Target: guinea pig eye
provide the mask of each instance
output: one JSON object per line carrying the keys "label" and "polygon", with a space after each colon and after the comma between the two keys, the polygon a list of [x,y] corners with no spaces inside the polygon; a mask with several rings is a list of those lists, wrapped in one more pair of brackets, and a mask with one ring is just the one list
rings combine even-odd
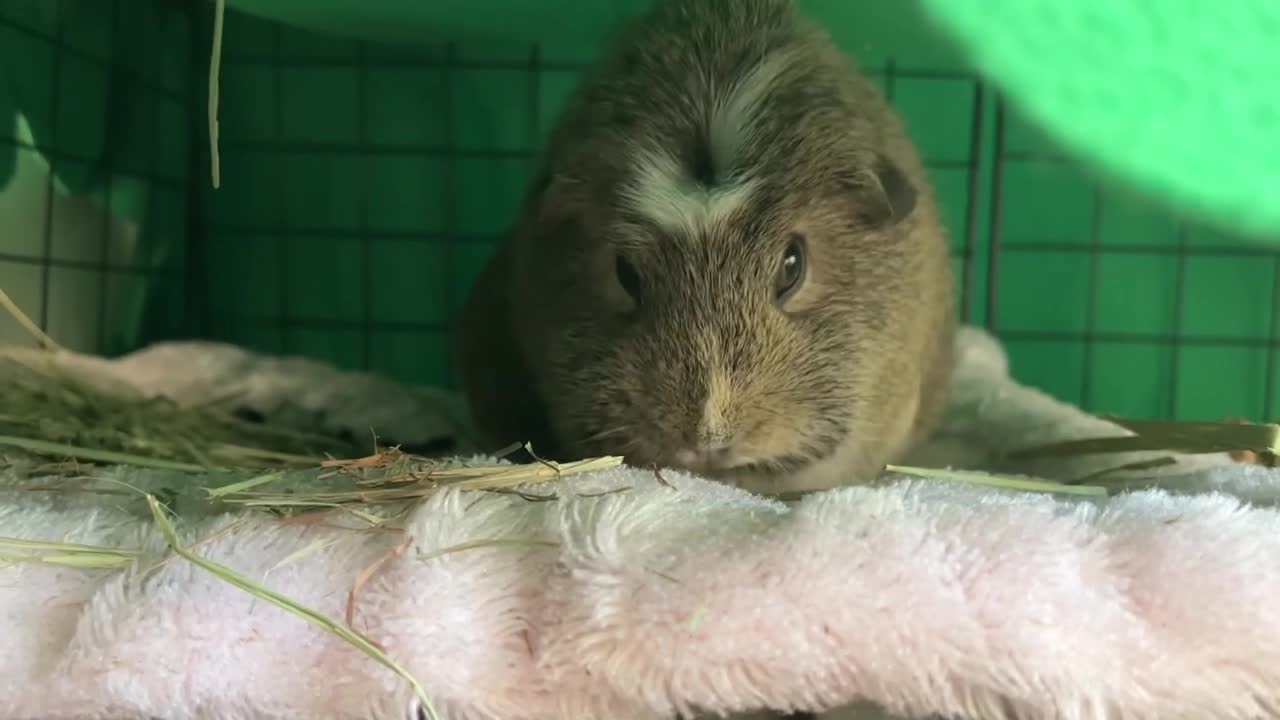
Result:
{"label": "guinea pig eye", "polygon": [[798,235],[793,235],[783,255],[774,280],[774,292],[775,302],[781,304],[791,297],[801,284],[805,274],[805,259],[803,238]]}
{"label": "guinea pig eye", "polygon": [[637,305],[640,301],[641,286],[639,276],[633,265],[623,256],[618,255],[615,262],[615,271],[620,285]]}

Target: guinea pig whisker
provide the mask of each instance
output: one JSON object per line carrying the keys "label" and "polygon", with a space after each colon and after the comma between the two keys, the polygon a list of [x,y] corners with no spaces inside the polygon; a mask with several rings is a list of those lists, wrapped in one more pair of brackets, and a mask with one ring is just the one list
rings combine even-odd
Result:
{"label": "guinea pig whisker", "polygon": [[591,442],[629,432],[630,428],[626,426],[619,426],[613,428],[600,431],[586,437],[584,441]]}
{"label": "guinea pig whisker", "polygon": [[587,446],[591,453],[625,456],[636,450],[639,445],[638,440],[632,426],[624,425],[596,432],[583,438],[581,444]]}

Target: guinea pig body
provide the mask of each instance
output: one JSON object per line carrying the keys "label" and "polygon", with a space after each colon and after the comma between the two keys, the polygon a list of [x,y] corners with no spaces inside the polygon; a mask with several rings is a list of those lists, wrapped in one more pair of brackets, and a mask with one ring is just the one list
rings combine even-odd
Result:
{"label": "guinea pig body", "polygon": [[884,98],[818,26],[800,15],[789,0],[661,0],[622,32],[615,46],[573,95],[549,138],[542,166],[518,219],[475,285],[464,312],[458,368],[479,429],[495,445],[528,440],[544,456],[578,458],[604,454],[623,455],[631,465],[681,468],[763,493],[810,490],[869,480],[931,430],[941,414],[950,373],[954,328],[951,273],[946,238],[921,160]]}

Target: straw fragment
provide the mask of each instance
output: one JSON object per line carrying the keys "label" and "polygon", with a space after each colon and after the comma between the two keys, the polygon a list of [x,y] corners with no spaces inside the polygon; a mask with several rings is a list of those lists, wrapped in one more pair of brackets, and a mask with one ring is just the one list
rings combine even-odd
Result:
{"label": "straw fragment", "polygon": [[0,308],[4,309],[21,327],[34,337],[41,348],[52,352],[64,352],[64,349],[29,318],[3,289],[0,289]]}
{"label": "straw fragment", "polygon": [[1263,423],[1168,421],[1137,420],[1103,416],[1107,420],[1135,433],[1130,436],[1092,438],[1054,443],[1020,449],[1008,454],[1009,459],[1028,459],[1128,452],[1155,451],[1176,452],[1192,454],[1209,454],[1251,451],[1265,458],[1276,458],[1280,451],[1280,425]]}
{"label": "straw fragment", "polygon": [[391,658],[370,639],[348,627],[260,585],[230,568],[206,559],[192,552],[181,544],[177,531],[160,502],[154,496],[148,495],[147,500],[154,521],[171,549],[177,554],[200,568],[254,596],[266,601],[346,641],[395,673],[408,682],[418,697],[424,713],[429,720],[438,720],[439,716],[424,688],[415,677]]}
{"label": "straw fragment", "polygon": [[885,471],[917,477],[982,485],[1007,490],[1070,495],[1105,496],[1109,493],[1106,488],[1098,485],[1076,484],[1067,484],[1027,477],[1003,476],[977,472],[889,465]]}
{"label": "straw fragment", "polygon": [[90,569],[118,569],[128,566],[140,555],[141,550],[116,548],[70,543],[61,543],[46,541],[35,541],[10,537],[0,537],[0,567],[21,563],[31,563]]}
{"label": "straw fragment", "polygon": [[569,476],[622,466],[622,457],[609,456],[564,463],[545,461],[523,464],[505,464],[474,466],[451,465],[406,455],[393,448],[374,455],[347,461],[331,460],[323,463],[331,472],[328,478],[347,478],[348,488],[310,489],[305,492],[272,492],[267,489],[274,482],[286,479],[286,474],[267,475],[215,489],[216,498],[229,505],[283,510],[316,507],[334,508],[354,504],[361,506],[418,502],[446,490],[496,491],[546,483]]}
{"label": "straw fragment", "polygon": [[218,189],[220,185],[220,161],[218,144],[219,132],[218,117],[219,83],[225,10],[225,0],[214,0],[214,22],[209,74],[208,111],[211,174],[213,188]]}

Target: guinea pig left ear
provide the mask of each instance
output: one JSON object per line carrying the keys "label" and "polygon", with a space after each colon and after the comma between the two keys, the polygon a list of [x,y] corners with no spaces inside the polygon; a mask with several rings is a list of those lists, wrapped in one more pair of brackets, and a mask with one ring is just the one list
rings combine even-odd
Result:
{"label": "guinea pig left ear", "polygon": [[538,215],[544,218],[556,217],[576,211],[585,203],[585,185],[572,176],[545,171],[536,177],[529,188],[527,200],[535,208]]}
{"label": "guinea pig left ear", "polygon": [[855,173],[846,183],[852,186],[856,196],[856,211],[864,222],[874,227],[882,227],[895,225],[910,215],[916,206],[918,193],[914,184],[893,161],[883,155],[877,154],[870,166]]}

